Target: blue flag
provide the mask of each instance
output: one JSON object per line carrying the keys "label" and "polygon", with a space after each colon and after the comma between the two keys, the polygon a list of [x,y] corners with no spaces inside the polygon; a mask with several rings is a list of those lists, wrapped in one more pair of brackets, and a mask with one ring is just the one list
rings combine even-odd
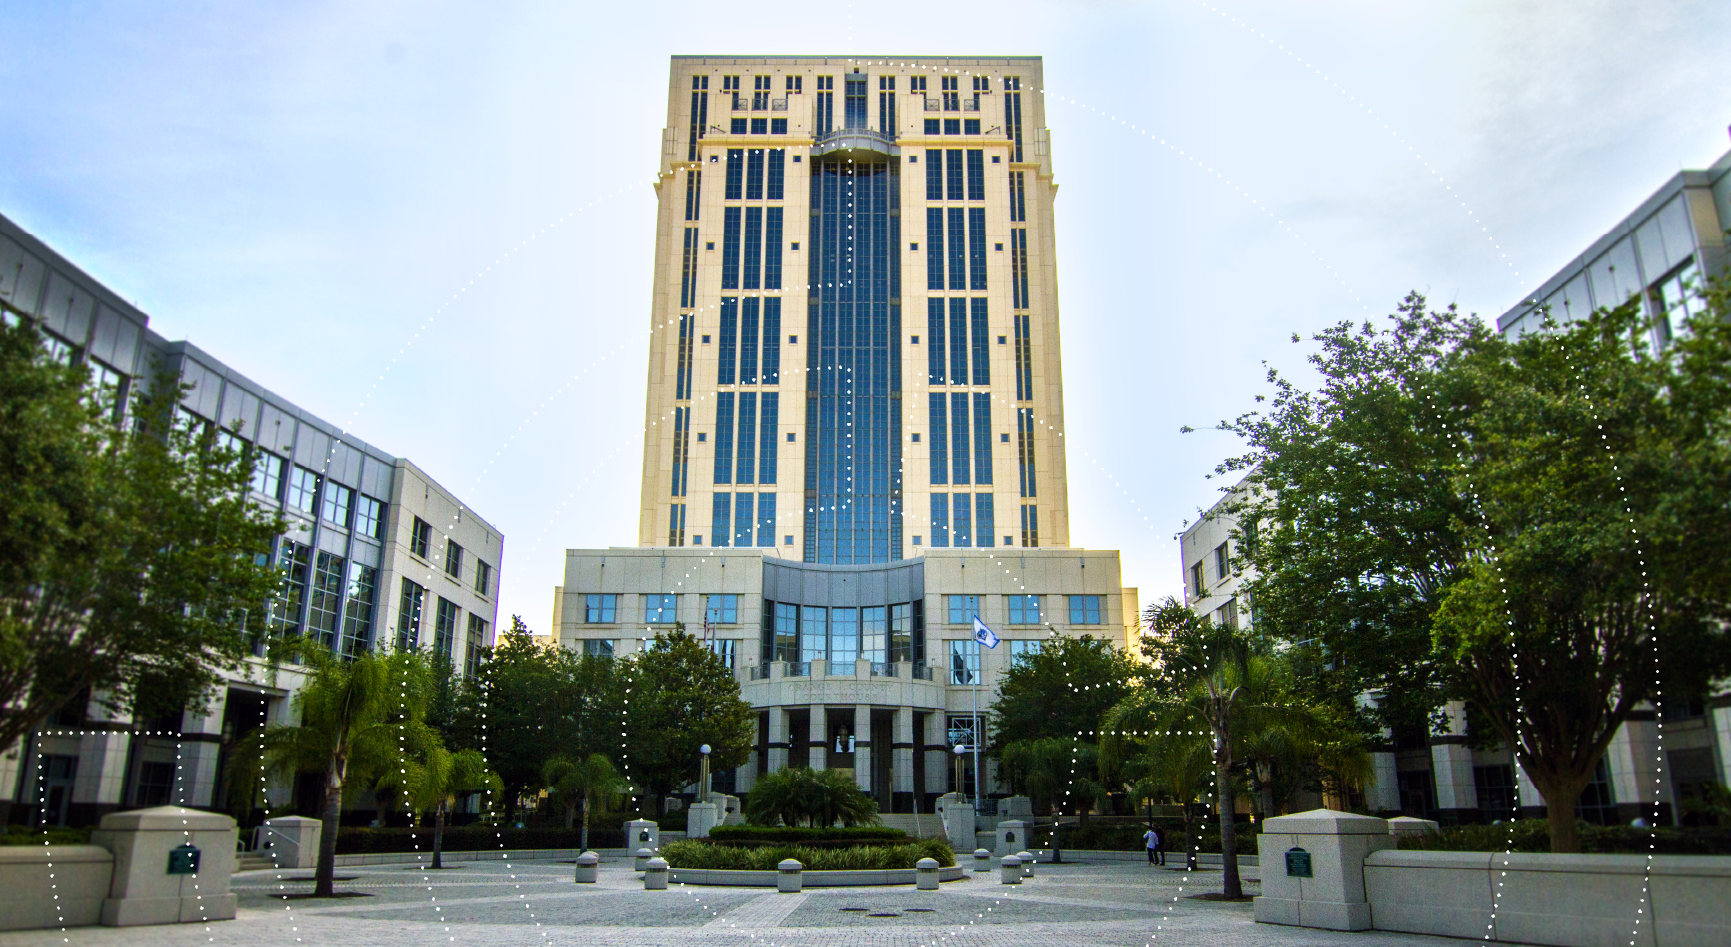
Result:
{"label": "blue flag", "polygon": [[973,617],[974,634],[976,641],[988,648],[996,649],[1000,639],[988,626],[984,624],[976,613]]}

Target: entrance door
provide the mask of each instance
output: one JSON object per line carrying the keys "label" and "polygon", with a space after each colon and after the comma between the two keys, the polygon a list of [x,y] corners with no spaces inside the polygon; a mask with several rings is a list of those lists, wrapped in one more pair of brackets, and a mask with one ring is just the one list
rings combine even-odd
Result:
{"label": "entrance door", "polygon": [[60,827],[65,825],[71,800],[78,759],[70,755],[43,755],[40,760],[38,773],[40,784],[38,798],[43,803],[40,825]]}

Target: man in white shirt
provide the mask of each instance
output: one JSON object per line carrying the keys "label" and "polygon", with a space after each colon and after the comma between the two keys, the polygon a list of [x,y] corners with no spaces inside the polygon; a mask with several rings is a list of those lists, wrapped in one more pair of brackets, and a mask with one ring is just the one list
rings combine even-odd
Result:
{"label": "man in white shirt", "polygon": [[1165,854],[1163,848],[1163,840],[1157,828],[1151,825],[1148,831],[1144,833],[1149,864],[1165,866]]}

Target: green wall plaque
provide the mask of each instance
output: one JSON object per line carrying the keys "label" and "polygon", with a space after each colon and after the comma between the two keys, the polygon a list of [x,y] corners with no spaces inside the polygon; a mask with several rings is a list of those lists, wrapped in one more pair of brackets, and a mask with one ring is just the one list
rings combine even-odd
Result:
{"label": "green wall plaque", "polygon": [[1313,878],[1311,853],[1301,848],[1295,847],[1285,852],[1286,868],[1287,877]]}
{"label": "green wall plaque", "polygon": [[183,844],[169,851],[168,865],[166,873],[170,875],[193,875],[197,873],[200,861],[200,849],[190,844]]}

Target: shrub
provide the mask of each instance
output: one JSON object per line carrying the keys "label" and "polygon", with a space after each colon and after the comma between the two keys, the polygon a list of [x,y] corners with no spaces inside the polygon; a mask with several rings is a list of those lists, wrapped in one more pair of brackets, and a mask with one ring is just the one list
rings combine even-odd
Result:
{"label": "shrub", "polygon": [[[1731,830],[1715,828],[1667,828],[1648,829],[1625,826],[1600,826],[1578,822],[1577,837],[1582,853],[1620,854],[1731,854]],[[1549,823],[1542,819],[1524,819],[1505,824],[1451,826],[1423,836],[1401,836],[1398,846],[1403,849],[1424,850],[1546,853],[1550,851]]]}
{"label": "shrub", "polygon": [[686,831],[688,823],[688,814],[686,810],[682,809],[676,811],[663,813],[654,820],[662,831]]}
{"label": "shrub", "polygon": [[700,840],[675,841],[662,846],[661,854],[672,868],[739,870],[774,870],[783,859],[794,858],[807,870],[877,870],[914,868],[920,859],[930,857],[946,868],[955,864],[954,852],[944,839],[926,839],[917,842],[895,846],[854,846],[846,848],[817,848],[795,845],[766,845],[749,848],[710,844]]}
{"label": "shrub", "polygon": [[778,826],[736,825],[712,827],[709,837],[714,842],[767,842],[789,844],[812,842],[882,842],[905,843],[910,840],[903,830],[882,826],[861,826],[841,828],[821,828]]}
{"label": "shrub", "polygon": [[57,827],[40,830],[21,825],[9,825],[0,837],[0,845],[14,846],[31,845],[79,845],[88,844],[91,830],[87,828],[63,828]]}
{"label": "shrub", "polygon": [[789,767],[760,777],[743,804],[747,820],[756,825],[766,826],[806,824],[815,827],[831,826],[838,821],[845,826],[869,825],[878,823],[876,803],[868,794],[856,786],[851,776],[835,770],[816,771],[803,767]]}
{"label": "shrub", "polygon": [[[533,850],[538,849],[575,849],[581,845],[581,829],[556,827],[504,828],[488,825],[476,825],[458,828],[446,828],[442,841],[443,851]],[[416,828],[375,828],[340,827],[337,845],[337,854],[380,854],[431,850],[433,831],[431,826]],[[619,848],[625,845],[622,826],[591,826],[590,848]]]}

